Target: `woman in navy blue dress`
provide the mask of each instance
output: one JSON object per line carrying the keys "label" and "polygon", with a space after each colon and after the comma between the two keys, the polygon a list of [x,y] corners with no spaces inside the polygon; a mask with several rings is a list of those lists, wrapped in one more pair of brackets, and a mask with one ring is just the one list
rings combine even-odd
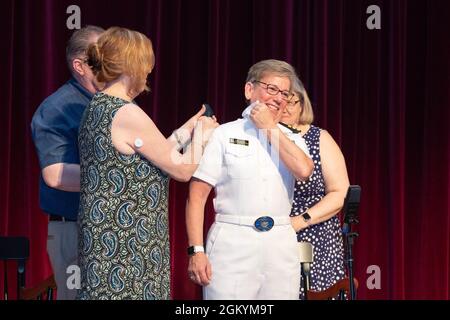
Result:
{"label": "woman in navy blue dress", "polygon": [[[299,130],[306,142],[315,167],[312,176],[306,181],[296,181],[294,199],[291,214],[293,227],[297,232],[298,241],[310,242],[313,246],[314,254],[314,261],[311,267],[311,289],[317,291],[325,290],[341,279],[345,277],[343,241],[340,222],[337,213],[341,210],[349,183],[344,157],[338,145],[327,131],[313,125],[313,111],[307,94],[303,84],[299,83],[297,88],[294,87],[295,96],[288,105],[283,114],[282,122],[289,125],[293,128]],[[300,299],[304,298],[303,284],[301,284],[300,293]]]}

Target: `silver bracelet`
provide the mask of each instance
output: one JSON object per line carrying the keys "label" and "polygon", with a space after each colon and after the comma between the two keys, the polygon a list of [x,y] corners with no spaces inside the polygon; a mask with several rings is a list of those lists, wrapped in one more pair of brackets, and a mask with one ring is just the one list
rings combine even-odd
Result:
{"label": "silver bracelet", "polygon": [[179,129],[177,129],[173,131],[173,133],[178,145],[181,147],[183,147],[183,143],[177,131]]}

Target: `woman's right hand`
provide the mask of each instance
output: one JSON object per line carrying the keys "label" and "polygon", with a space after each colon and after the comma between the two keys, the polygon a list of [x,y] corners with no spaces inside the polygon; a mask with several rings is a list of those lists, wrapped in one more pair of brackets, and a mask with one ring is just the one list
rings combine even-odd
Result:
{"label": "woman's right hand", "polygon": [[207,285],[211,282],[212,270],[211,265],[206,254],[202,253],[197,253],[189,258],[188,275],[189,279],[196,284],[203,286]]}

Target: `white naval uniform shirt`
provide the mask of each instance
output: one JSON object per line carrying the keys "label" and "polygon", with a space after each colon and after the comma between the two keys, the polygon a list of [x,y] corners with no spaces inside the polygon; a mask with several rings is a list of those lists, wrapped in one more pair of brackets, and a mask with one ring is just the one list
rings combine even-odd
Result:
{"label": "white naval uniform shirt", "polygon": [[[216,214],[228,214],[242,216],[288,216],[291,210],[294,190],[295,177],[289,171],[279,157],[278,151],[269,144],[263,132],[258,133],[259,130],[248,117],[250,106],[243,113],[244,118],[224,124],[215,129],[201,159],[199,166],[193,176],[209,184],[215,188],[216,197],[213,201]],[[309,156],[308,150],[304,139],[298,134],[289,135],[290,131],[280,125],[279,128]]]}

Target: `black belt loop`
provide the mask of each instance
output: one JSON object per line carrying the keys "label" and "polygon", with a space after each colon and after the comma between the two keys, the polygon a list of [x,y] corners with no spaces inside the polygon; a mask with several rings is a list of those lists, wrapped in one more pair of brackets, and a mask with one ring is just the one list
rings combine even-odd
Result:
{"label": "black belt loop", "polygon": [[49,217],[49,221],[54,221],[71,222],[76,222],[76,220],[63,217],[63,216],[58,215],[54,215],[50,214]]}

